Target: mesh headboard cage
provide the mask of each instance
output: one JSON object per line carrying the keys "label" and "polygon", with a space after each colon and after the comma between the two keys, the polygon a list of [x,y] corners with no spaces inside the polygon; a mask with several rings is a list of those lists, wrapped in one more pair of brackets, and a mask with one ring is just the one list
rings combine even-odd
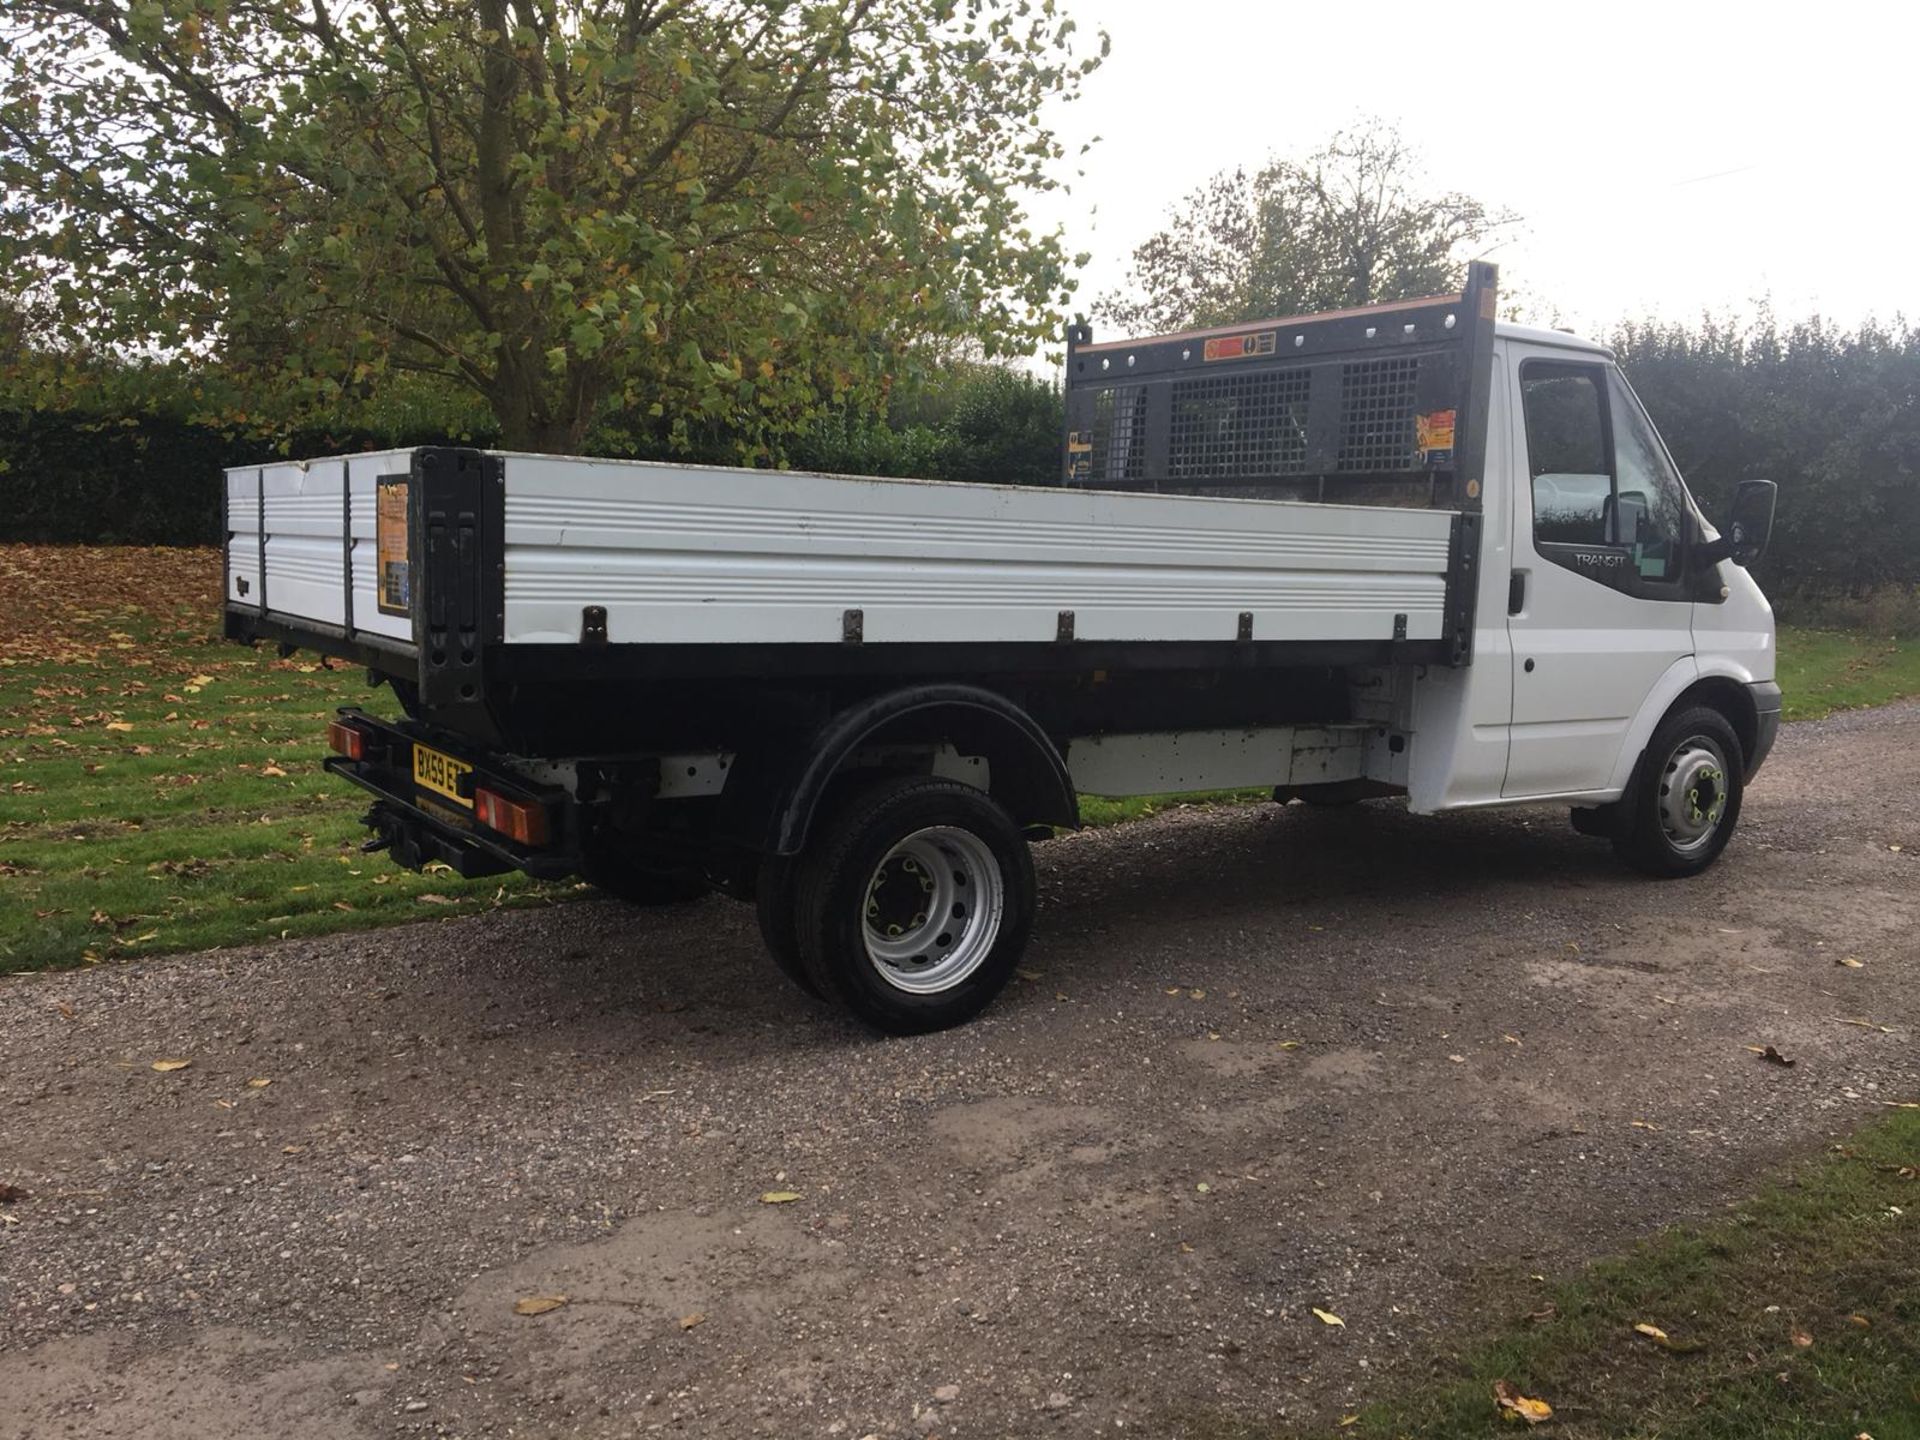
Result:
{"label": "mesh headboard cage", "polygon": [[1462,294],[1129,341],[1095,342],[1084,325],[1069,329],[1066,394],[1067,428],[1063,483],[1072,486],[1295,499],[1470,507],[1478,495],[1477,472],[1493,325],[1494,267],[1475,263]]}

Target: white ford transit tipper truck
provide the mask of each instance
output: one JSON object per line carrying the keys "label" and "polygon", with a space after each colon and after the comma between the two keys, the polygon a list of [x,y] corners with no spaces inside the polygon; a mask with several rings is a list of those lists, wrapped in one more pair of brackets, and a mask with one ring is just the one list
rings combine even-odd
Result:
{"label": "white ford transit tipper truck", "polygon": [[713,887],[756,904],[768,951],[792,982],[891,1032],[930,1030],[971,1017],[1005,985],[1028,939],[1036,898],[1028,844],[1078,823],[1078,797],[1262,786],[1315,804],[1402,793],[1417,813],[1551,801],[1653,876],[1692,876],[1717,858],[1778,727],[1771,609],[1746,571],[1772,527],[1773,485],[1745,482],[1723,535],[1705,520],[1607,349],[1560,333],[1496,324],[1493,267],[1473,265],[1462,294],[1136,341],[1068,335],[1062,483],[1046,488],[893,480],[430,448],[234,469],[227,474],[226,625],[228,636],[350,658],[393,687],[408,718],[396,724],[347,708],[329,728],[329,769],[372,794],[369,844],[410,867],[442,860],[462,874],[576,875],[637,904],[684,898]]}

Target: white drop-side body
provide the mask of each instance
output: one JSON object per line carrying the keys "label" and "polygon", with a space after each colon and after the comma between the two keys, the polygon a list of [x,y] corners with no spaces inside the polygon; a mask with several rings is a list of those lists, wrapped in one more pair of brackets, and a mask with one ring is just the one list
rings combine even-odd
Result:
{"label": "white drop-side body", "polygon": [[[1126,644],[1217,640],[1328,641],[1440,640],[1444,629],[1451,511],[903,480],[510,454],[504,457],[504,644],[577,645],[584,606],[603,607],[611,645],[840,644],[849,612],[857,610],[866,647],[1055,642],[1066,611],[1076,640]],[[1354,717],[1342,725],[1071,736],[1065,758],[1087,793],[1143,793],[1365,778],[1406,788],[1415,811],[1551,801],[1593,805],[1619,796],[1653,727],[1682,690],[1708,676],[1750,685],[1774,678],[1772,612],[1746,571],[1722,561],[1720,603],[1629,595],[1549,561],[1536,546],[1519,376],[1529,360],[1612,367],[1608,351],[1562,334],[1501,325],[1495,345],[1471,665],[1384,665],[1353,674]],[[405,450],[228,471],[228,601],[328,627],[351,621],[356,630],[410,643],[412,620],[379,610],[374,585],[376,479],[408,466]],[[1510,586],[1519,583],[1525,603],[1509,614]]]}

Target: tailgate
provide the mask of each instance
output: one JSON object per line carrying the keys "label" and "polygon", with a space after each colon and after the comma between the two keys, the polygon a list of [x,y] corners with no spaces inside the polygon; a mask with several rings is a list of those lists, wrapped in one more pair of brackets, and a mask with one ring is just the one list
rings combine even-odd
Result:
{"label": "tailgate", "polygon": [[498,464],[478,451],[435,447],[231,469],[226,473],[225,632],[232,640],[273,642],[352,660],[418,685],[423,699],[449,704],[477,700],[481,650],[498,634],[498,506],[485,504],[487,485],[498,486]]}

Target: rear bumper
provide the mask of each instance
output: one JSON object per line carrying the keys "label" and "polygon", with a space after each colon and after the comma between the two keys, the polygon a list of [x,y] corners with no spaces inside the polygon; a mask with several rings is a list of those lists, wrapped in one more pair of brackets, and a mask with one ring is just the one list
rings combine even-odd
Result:
{"label": "rear bumper", "polygon": [[1768,756],[1776,740],[1781,719],[1782,691],[1775,681],[1751,683],[1749,688],[1754,700],[1756,713],[1756,740],[1751,754],[1746,757],[1746,779],[1751,780],[1758,772]]}
{"label": "rear bumper", "polygon": [[[362,822],[376,833],[368,848],[390,850],[396,862],[415,870],[440,861],[462,876],[472,878],[518,870],[539,878],[563,878],[581,870],[577,808],[564,791],[533,786],[483,756],[437,734],[416,736],[411,730],[346,706],[339,714],[368,736],[366,759],[354,760],[340,754],[327,757],[324,768],[368,792],[375,800]],[[473,765],[472,779],[542,803],[547,809],[553,841],[534,850],[479,825],[464,808],[422,791],[412,778],[412,755],[416,740]]]}

